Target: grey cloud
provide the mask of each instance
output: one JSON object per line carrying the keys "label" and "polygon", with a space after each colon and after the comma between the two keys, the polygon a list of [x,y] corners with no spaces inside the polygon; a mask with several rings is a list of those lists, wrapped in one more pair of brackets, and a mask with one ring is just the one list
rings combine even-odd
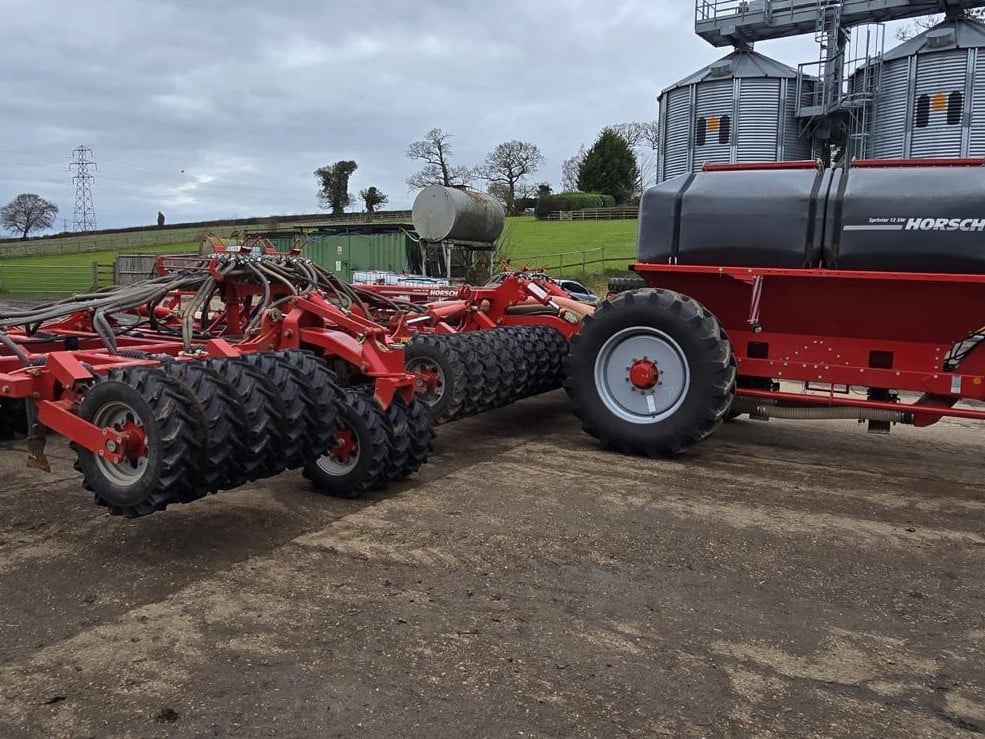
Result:
{"label": "grey cloud", "polygon": [[[464,164],[478,163],[500,141],[517,137],[537,143],[549,160],[536,178],[559,183],[561,162],[607,123],[655,118],[658,91],[723,53],[693,36],[690,0],[525,3],[464,0],[457,2],[322,2],[239,0],[144,2],[119,0],[85,3],[62,0],[25,4],[3,1],[0,32],[0,201],[29,189],[53,198],[70,218],[73,201],[67,163],[71,149],[82,142],[92,148],[99,163],[95,192],[98,221],[107,226],[149,223],[162,207],[171,221],[239,215],[312,211],[315,206],[313,169],[342,157],[359,162],[352,190],[374,184],[391,195],[391,207],[408,207],[412,199],[403,182],[416,166],[403,156],[408,143],[436,125],[455,135],[456,157]],[[809,43],[799,42],[784,62],[806,61],[815,53]]]}

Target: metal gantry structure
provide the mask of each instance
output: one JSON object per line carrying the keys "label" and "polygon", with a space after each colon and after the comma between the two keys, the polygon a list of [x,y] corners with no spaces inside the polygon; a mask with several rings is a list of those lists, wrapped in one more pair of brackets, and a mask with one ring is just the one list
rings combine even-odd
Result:
{"label": "metal gantry structure", "polygon": [[755,42],[813,33],[820,49],[819,61],[799,64],[796,99],[796,114],[803,136],[814,141],[823,159],[832,154],[847,161],[867,156],[874,103],[880,88],[884,42],[884,23],[940,13],[954,19],[975,8],[985,7],[984,0],[695,0],[695,33],[715,47],[733,45],[738,49],[750,49]]}
{"label": "metal gantry structure", "polygon": [[69,169],[73,174],[73,180],[76,190],[73,224],[73,231],[92,231],[96,229],[96,224],[92,191],[92,184],[94,180],[93,172],[98,168],[96,162],[92,159],[93,153],[91,149],[85,146],[80,146],[73,150],[73,160],[69,165]]}

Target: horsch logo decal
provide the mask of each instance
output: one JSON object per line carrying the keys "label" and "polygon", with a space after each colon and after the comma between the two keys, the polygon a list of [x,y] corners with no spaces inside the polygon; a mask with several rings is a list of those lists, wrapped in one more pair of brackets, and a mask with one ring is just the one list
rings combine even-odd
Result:
{"label": "horsch logo decal", "polygon": [[866,224],[852,224],[843,226],[845,231],[942,231],[985,232],[985,218],[935,218],[931,217],[921,218],[895,218],[870,218]]}

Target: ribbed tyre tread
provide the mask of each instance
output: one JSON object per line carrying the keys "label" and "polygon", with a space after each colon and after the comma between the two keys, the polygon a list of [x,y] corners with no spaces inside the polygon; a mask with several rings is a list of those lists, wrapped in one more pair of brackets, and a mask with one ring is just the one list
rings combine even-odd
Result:
{"label": "ribbed tyre tread", "polygon": [[319,464],[319,458],[305,465],[303,474],[323,493],[337,497],[354,498],[387,482],[388,461],[394,452],[390,422],[373,397],[372,388],[361,387],[344,389],[336,425],[336,429],[347,428],[353,431],[359,443],[359,456],[355,468],[343,474],[335,474]]}
{"label": "ribbed tyre tread", "polygon": [[444,382],[441,394],[430,407],[430,413],[435,423],[442,423],[453,420],[463,415],[469,386],[465,363],[462,359],[456,336],[417,335],[405,348],[405,359],[408,369],[422,362],[432,363],[440,368],[444,376]]}
{"label": "ribbed tyre tread", "polygon": [[280,351],[245,355],[244,359],[270,379],[276,387],[283,405],[284,432],[281,441],[280,453],[284,469],[294,469],[303,466],[312,460],[311,450],[314,444],[310,436],[317,423],[317,407],[313,397],[313,390],[301,369],[295,365],[289,352]]}
{"label": "ribbed tyre tread", "polygon": [[241,441],[243,452],[227,481],[229,487],[235,487],[251,481],[279,474],[284,469],[281,448],[285,430],[284,405],[277,387],[274,382],[250,362],[242,358],[208,360],[208,364],[226,378],[237,402],[245,417],[244,435]]}
{"label": "ribbed tyre tread", "polygon": [[190,361],[164,363],[162,370],[168,375],[182,382],[192,391],[199,403],[205,418],[207,430],[205,460],[202,470],[202,483],[199,489],[212,494],[223,489],[229,489],[238,485],[238,471],[243,456],[247,424],[246,415],[230,382],[218,371],[206,363]]}
{"label": "ribbed tyre tread", "polygon": [[290,362],[303,377],[309,389],[309,397],[314,406],[311,426],[307,430],[303,455],[305,464],[325,453],[331,446],[342,391],[335,383],[336,378],[323,359],[308,351],[295,350],[284,352],[285,359]]}
{"label": "ribbed tyre tread", "polygon": [[142,476],[131,485],[120,487],[104,476],[97,463],[97,456],[75,443],[71,445],[78,455],[76,467],[83,475],[83,487],[94,492],[97,502],[108,507],[110,514],[131,517],[143,516],[163,509],[171,503],[193,500],[206,494],[201,485],[206,445],[206,419],[198,401],[186,386],[158,369],[142,367],[130,367],[111,371],[87,390],[78,411],[80,417],[91,421],[107,403],[124,402],[140,414],[147,437],[148,465]]}
{"label": "ribbed tyre tread", "polygon": [[446,341],[450,342],[458,351],[465,370],[465,374],[468,387],[465,395],[461,416],[470,416],[488,409],[492,407],[495,401],[495,386],[491,383],[486,371],[486,363],[480,353],[480,345],[474,337],[480,332],[473,332],[446,337]]}
{"label": "ribbed tyre tread", "polygon": [[387,413],[391,426],[394,447],[394,451],[387,466],[387,476],[390,481],[397,481],[417,472],[427,461],[433,449],[434,433],[427,405],[416,395],[410,404],[406,406],[400,399],[395,399]]}
{"label": "ribbed tyre tread", "polygon": [[[575,413],[581,420],[585,431],[600,440],[605,447],[627,453],[642,454],[653,457],[682,454],[708,436],[720,425],[731,406],[735,384],[735,368],[731,360],[731,347],[722,334],[718,321],[701,305],[689,297],[668,290],[645,289],[622,294],[610,301],[604,302],[595,314],[584,319],[581,330],[572,340],[565,386]],[[642,326],[659,330],[677,342],[684,354],[690,373],[689,388],[680,406],[668,418],[652,423],[637,423],[618,417],[605,405],[595,381],[595,363],[601,348],[609,338],[623,329]]]}

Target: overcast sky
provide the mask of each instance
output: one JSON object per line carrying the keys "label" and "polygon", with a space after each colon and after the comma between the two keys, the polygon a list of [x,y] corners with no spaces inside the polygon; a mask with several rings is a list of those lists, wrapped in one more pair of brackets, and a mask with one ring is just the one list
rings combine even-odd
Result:
{"label": "overcast sky", "polygon": [[[404,155],[408,144],[435,126],[453,134],[456,162],[475,165],[499,142],[515,138],[537,143],[547,160],[534,179],[559,185],[561,162],[608,123],[656,119],[658,91],[731,50],[712,48],[693,34],[692,0],[498,2],[494,0],[359,0],[35,0],[0,0],[0,204],[21,192],[36,192],[54,201],[71,224],[75,194],[67,166],[74,146],[90,146],[99,165],[93,193],[98,224],[103,228],[153,223],[160,208],[169,222],[316,211],[314,168],[344,158],[359,163],[349,190],[375,185],[391,196],[390,208],[409,208],[413,198],[404,181],[417,166]],[[809,37],[759,44],[757,50],[792,65],[817,58],[816,48]]]}

